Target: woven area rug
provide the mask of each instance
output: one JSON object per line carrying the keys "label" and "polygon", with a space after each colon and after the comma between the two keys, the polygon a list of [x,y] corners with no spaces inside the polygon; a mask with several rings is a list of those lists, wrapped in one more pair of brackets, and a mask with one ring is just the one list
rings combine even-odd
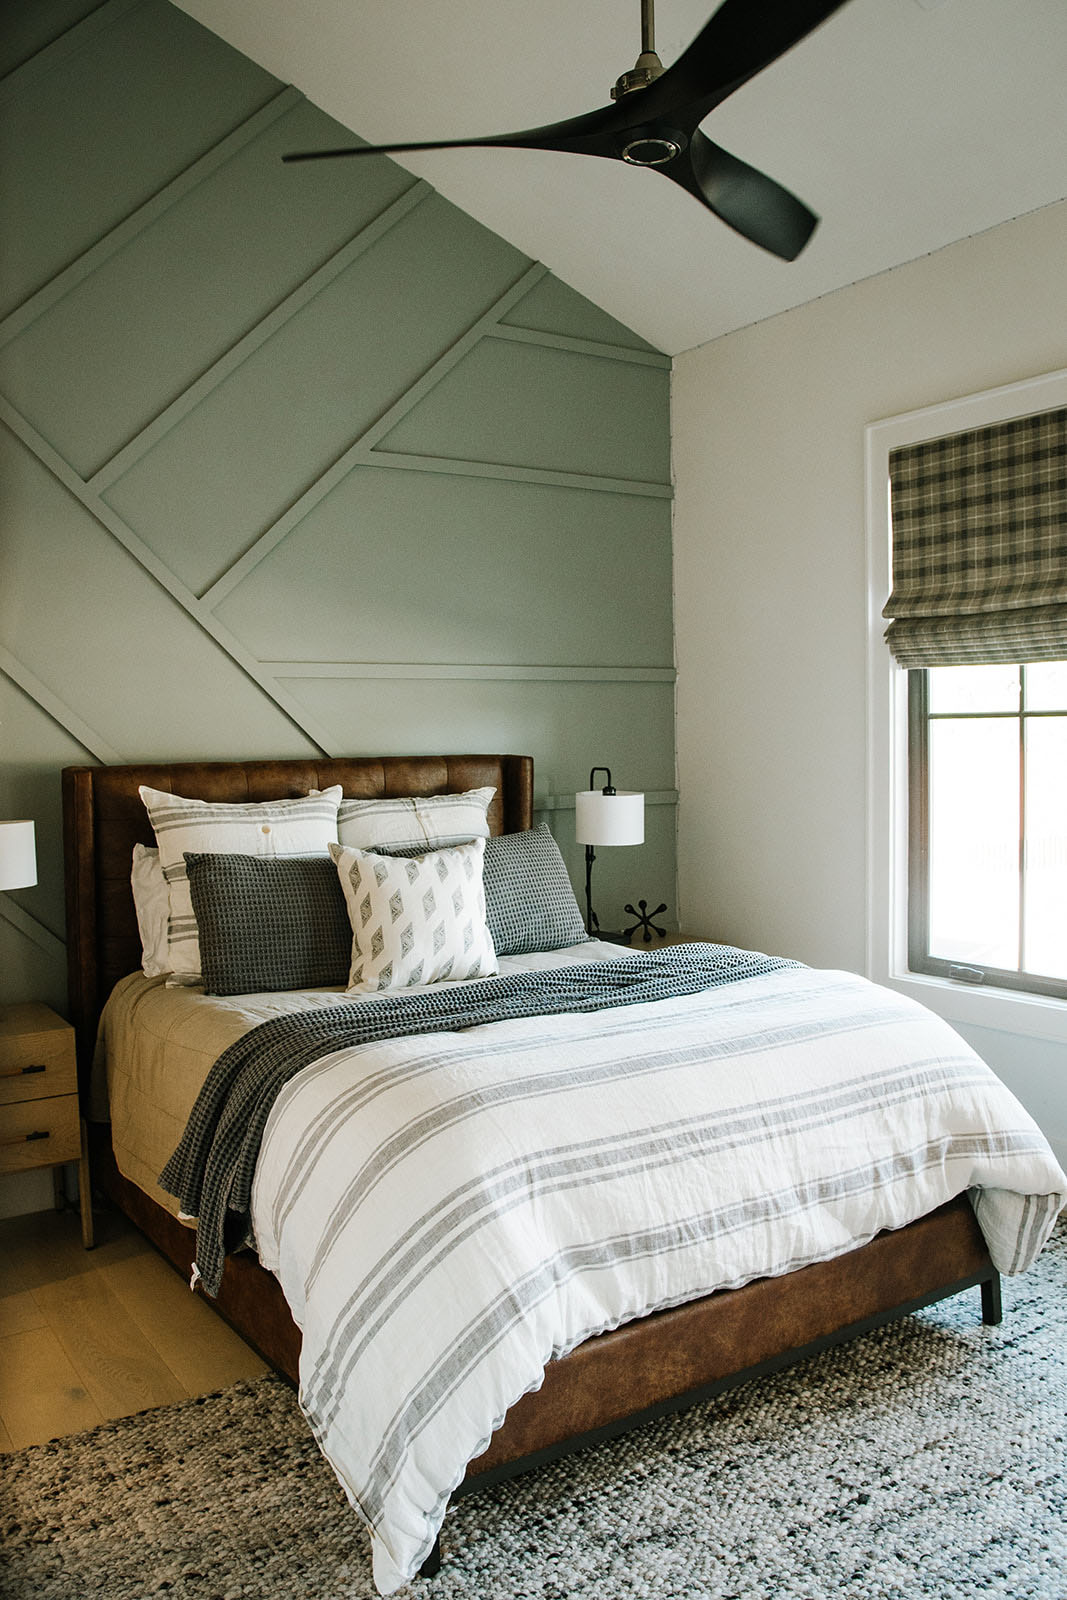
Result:
{"label": "woven area rug", "polygon": [[[1004,1325],[982,1327],[977,1290],[781,1374],[457,1503],[446,1522],[442,1573],[406,1591],[422,1600],[621,1600],[649,1596],[686,1600],[976,1600],[1067,1600],[1067,1228],[1063,1220],[1030,1274],[1004,1283]],[[369,1600],[374,1595],[364,1537],[282,1381],[267,1378],[0,1458],[0,1593],[8,1600],[139,1600],[158,1595],[202,1600]]]}

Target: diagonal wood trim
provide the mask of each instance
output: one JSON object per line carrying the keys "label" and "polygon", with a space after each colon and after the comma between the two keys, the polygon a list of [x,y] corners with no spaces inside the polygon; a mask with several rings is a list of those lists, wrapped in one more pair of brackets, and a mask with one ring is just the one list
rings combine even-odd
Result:
{"label": "diagonal wood trim", "polygon": [[425,373],[373,424],[361,436],[359,443],[364,451],[372,450],[441,380],[509,310],[548,274],[548,267],[535,262],[521,276]]}
{"label": "diagonal wood trim", "polygon": [[674,683],[677,675],[675,667],[627,666],[575,666],[396,662],[388,663],[337,661],[265,661],[260,664],[278,678],[378,680],[395,679],[548,682],[637,682]]}
{"label": "diagonal wood trim", "polygon": [[447,349],[405,393],[356,439],[318,479],[249,548],[200,598],[205,607],[213,609],[305,518],[312,509],[358,465],[371,462],[374,445],[452,369],[483,335],[486,329],[507,311],[547,274],[548,268],[535,263]]}
{"label": "diagonal wood trim", "polygon": [[669,484],[529,467],[500,463],[390,451],[377,447],[372,451],[369,464],[400,469],[489,478],[610,493],[668,499],[673,498],[673,489]]}
{"label": "diagonal wood trim", "polygon": [[[547,795],[534,798],[534,811],[558,812],[574,811],[576,807],[575,797],[573,793],[567,794]],[[657,791],[643,790],[645,806],[676,806],[679,801],[679,793],[675,788]]]}
{"label": "diagonal wood trim", "polygon": [[98,268],[108,259],[274,122],[294,108],[303,98],[296,89],[286,87],[112,229],[6,316],[0,324],[0,346],[9,342]]}
{"label": "diagonal wood trim", "polygon": [[66,58],[84,47],[92,37],[110,27],[131,11],[142,6],[145,0],[107,0],[104,4],[77,21],[0,80],[0,103],[16,95],[32,90],[43,75],[52,71]]}
{"label": "diagonal wood trim", "polygon": [[659,352],[643,351],[624,346],[521,327],[511,324],[499,324],[487,332],[489,337],[542,346],[628,363],[649,366],[669,371],[672,367],[672,358]]}
{"label": "diagonal wood trim", "polygon": [[140,565],[269,697],[292,723],[326,754],[333,754],[327,735],[260,665],[236,638],[231,634],[100,496],[91,491],[74,470],[7,400],[0,396],[0,418],[37,458],[81,504],[127,551]]}
{"label": "diagonal wood trim", "polygon": [[126,473],[149,450],[334,279],[367,250],[378,243],[388,231],[433,193],[431,185],[419,179],[308,277],[156,417],[86,481],[91,489],[102,493]]}
{"label": "diagonal wood trim", "polygon": [[66,949],[65,941],[28,913],[5,893],[0,893],[0,914],[22,933],[49,955],[62,958]]}
{"label": "diagonal wood trim", "polygon": [[80,718],[57,696],[7,650],[0,645],[0,669],[55,722],[76,740],[90,754],[104,764],[121,764],[124,758]]}

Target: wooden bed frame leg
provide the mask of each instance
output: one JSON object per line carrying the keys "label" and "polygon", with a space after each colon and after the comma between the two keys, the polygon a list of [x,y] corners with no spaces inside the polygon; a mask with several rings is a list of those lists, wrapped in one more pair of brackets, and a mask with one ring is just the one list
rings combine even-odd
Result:
{"label": "wooden bed frame leg", "polygon": [[430,1552],[420,1567],[418,1573],[419,1578],[433,1578],[439,1573],[442,1562],[441,1536],[439,1534]]}
{"label": "wooden bed frame leg", "polygon": [[982,1282],[981,1287],[982,1317],[983,1323],[987,1325],[999,1325],[1002,1320],[1001,1276],[995,1272],[992,1277]]}

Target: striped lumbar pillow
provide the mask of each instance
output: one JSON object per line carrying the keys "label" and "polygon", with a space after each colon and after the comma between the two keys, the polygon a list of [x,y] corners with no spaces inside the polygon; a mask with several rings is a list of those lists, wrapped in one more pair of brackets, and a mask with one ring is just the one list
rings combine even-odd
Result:
{"label": "striped lumbar pillow", "polygon": [[485,840],[477,841],[416,856],[396,857],[335,845],[331,846],[346,901],[353,937],[348,992],[355,993],[493,976],[499,971],[496,955],[486,922],[482,869]]}
{"label": "striped lumbar pillow", "polygon": [[388,854],[417,850],[428,851],[489,837],[487,811],[496,791],[492,786],[463,792],[421,797],[398,797],[370,800],[351,798],[342,799],[338,808],[337,839],[345,846]]}
{"label": "striped lumbar pillow", "polygon": [[201,972],[199,942],[184,853],[236,853],[266,857],[327,855],[336,835],[337,808],[342,792],[339,784],[312,796],[295,799],[233,804],[190,799],[141,786],[138,792],[145,805],[156,837],[169,896],[168,936],[170,973],[167,983],[190,984],[200,981]]}

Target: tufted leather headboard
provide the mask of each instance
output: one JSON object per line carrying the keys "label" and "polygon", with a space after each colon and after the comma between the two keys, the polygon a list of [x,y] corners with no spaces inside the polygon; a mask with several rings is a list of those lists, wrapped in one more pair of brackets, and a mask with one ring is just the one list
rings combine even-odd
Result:
{"label": "tufted leather headboard", "polygon": [[80,767],[66,768],[62,774],[70,1021],[75,1025],[83,1073],[90,1062],[100,1010],[116,980],[140,967],[141,950],[130,884],[131,859],[134,843],[155,844],[154,835],[138,790],[140,784],[194,798],[234,803],[303,796],[311,789],[341,784],[345,796],[372,798],[457,792],[490,785],[497,789],[488,814],[492,834],[523,830],[532,826],[533,764],[531,757],[508,755],[457,755]]}

